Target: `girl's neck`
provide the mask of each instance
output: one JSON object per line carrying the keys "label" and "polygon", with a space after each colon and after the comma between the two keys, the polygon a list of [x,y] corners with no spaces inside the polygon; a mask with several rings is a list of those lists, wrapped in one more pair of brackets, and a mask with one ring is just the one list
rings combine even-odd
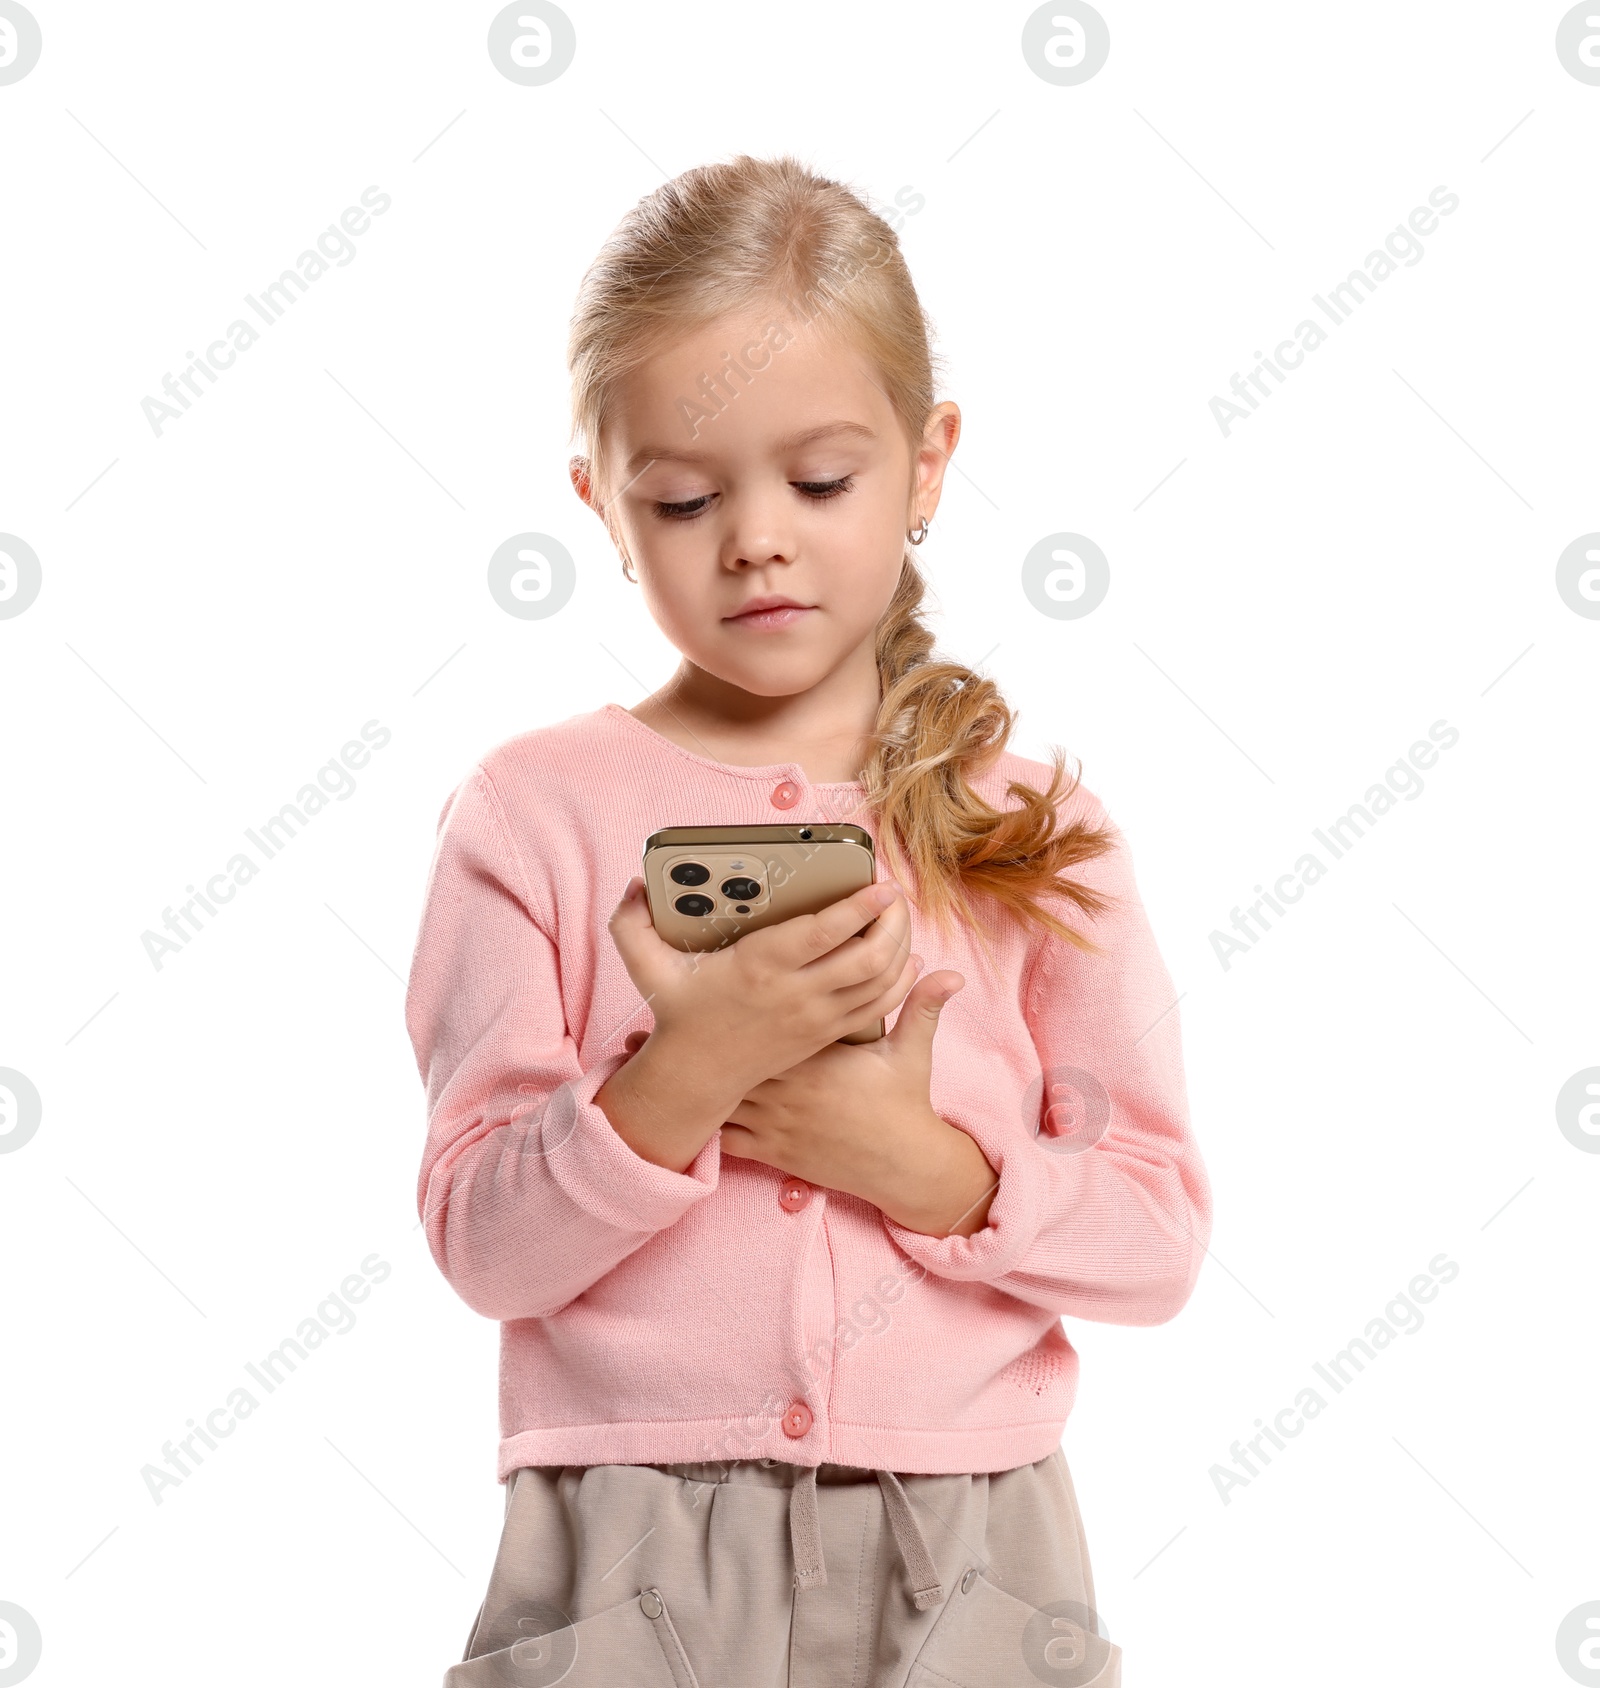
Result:
{"label": "girl's neck", "polygon": [[802,693],[772,697],[748,693],[685,660],[667,685],[628,710],[645,725],[683,748],[733,766],[762,766],[788,762],[797,763],[813,783],[849,782],[858,779],[871,751],[870,735],[877,721],[880,687],[874,653],[867,649],[868,665],[855,658]]}

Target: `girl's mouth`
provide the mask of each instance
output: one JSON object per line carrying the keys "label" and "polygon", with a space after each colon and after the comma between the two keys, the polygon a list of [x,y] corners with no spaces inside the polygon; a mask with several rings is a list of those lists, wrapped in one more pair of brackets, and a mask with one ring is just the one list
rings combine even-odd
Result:
{"label": "girl's mouth", "polygon": [[814,610],[815,606],[806,606],[787,599],[755,599],[742,612],[726,618],[729,624],[754,630],[775,630],[790,626]]}

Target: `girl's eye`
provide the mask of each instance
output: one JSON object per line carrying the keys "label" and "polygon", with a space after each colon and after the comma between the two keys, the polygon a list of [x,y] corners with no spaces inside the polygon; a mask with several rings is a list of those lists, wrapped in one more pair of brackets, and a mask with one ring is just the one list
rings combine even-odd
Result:
{"label": "girl's eye", "polygon": [[853,476],[846,475],[835,480],[818,482],[801,482],[793,483],[809,498],[819,502],[834,497],[850,490],[853,484]]}
{"label": "girl's eye", "polygon": [[654,509],[656,515],[663,518],[681,520],[690,519],[701,514],[709,502],[710,495],[704,495],[696,499],[678,503],[655,502]]}
{"label": "girl's eye", "polygon": [[[710,503],[712,495],[703,495],[695,499],[679,502],[654,502],[654,512],[659,518],[682,521],[691,520],[703,513]],[[847,475],[830,481],[811,481],[791,483],[811,501],[819,502],[836,497],[851,490],[854,476]]]}

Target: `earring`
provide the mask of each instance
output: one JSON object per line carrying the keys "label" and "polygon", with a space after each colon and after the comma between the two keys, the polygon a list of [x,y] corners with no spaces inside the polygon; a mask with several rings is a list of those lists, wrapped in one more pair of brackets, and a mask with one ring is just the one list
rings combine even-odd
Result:
{"label": "earring", "polygon": [[919,520],[919,527],[917,531],[907,535],[909,542],[913,545],[921,545],[925,539],[929,530],[930,524],[927,516],[921,516]]}
{"label": "earring", "polygon": [[624,575],[630,582],[637,583],[637,576],[632,573],[630,567],[630,559],[623,555],[621,564]]}

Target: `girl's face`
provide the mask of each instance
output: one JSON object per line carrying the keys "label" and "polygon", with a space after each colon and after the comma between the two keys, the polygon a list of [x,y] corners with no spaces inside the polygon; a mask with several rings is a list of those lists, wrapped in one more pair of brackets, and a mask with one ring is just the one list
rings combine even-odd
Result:
{"label": "girl's face", "polygon": [[[898,581],[907,533],[937,508],[946,462],[960,430],[956,405],[937,405],[914,455],[889,400],[857,353],[819,326],[777,327],[787,313],[777,308],[726,319],[688,337],[640,367],[625,383],[605,438],[613,496],[603,515],[634,570],[654,620],[691,664],[751,694],[778,698],[808,690],[864,651],[870,662],[876,628]],[[580,496],[595,507],[585,459],[574,458],[571,473]],[[747,379],[725,355],[731,351],[751,373]]]}

